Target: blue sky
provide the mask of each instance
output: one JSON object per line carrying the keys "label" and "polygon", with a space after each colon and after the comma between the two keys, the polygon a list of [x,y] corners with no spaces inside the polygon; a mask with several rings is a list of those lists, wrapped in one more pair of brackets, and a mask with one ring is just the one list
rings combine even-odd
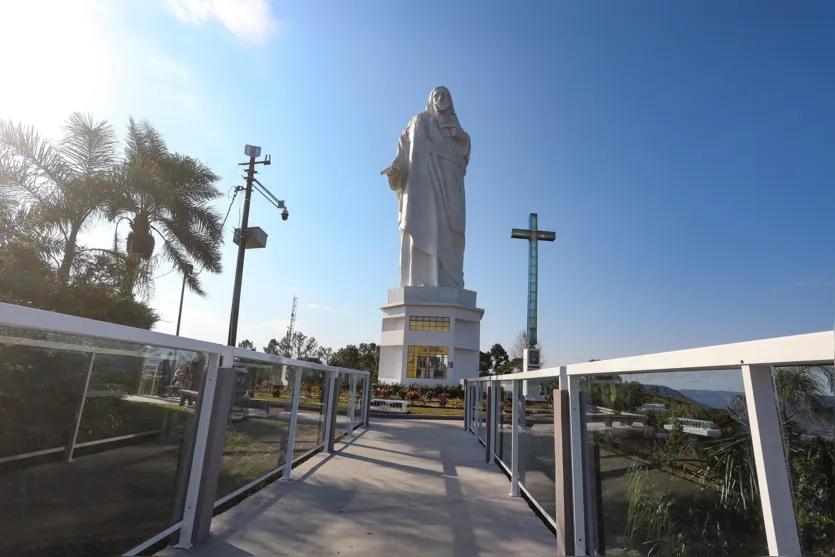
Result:
{"label": "blue sky", "polygon": [[[290,209],[287,223],[261,198],[255,197],[250,222],[269,232],[268,248],[247,253],[240,334],[261,346],[284,333],[294,292],[299,298],[299,328],[331,347],[380,339],[380,306],[398,279],[397,200],[379,173],[393,158],[399,133],[437,85],[450,87],[461,123],[474,141],[467,179],[468,224],[464,279],[485,310],[481,336],[484,350],[496,341],[508,345],[525,324],[527,245],[509,238],[510,228],[526,226],[528,213],[538,211],[541,228],[557,231],[557,242],[541,245],[539,328],[547,362],[556,364],[831,329],[835,315],[835,262],[832,246],[835,205],[835,77],[832,71],[834,4],[823,2],[548,2],[512,4],[501,2],[336,2],[241,0],[34,1],[0,6],[0,50],[20,85],[0,88],[0,116],[32,123],[53,137],[71,110],[86,110],[123,128],[129,115],[151,119],[173,148],[201,158],[222,176],[222,191],[238,184],[244,143],[260,144],[274,162],[258,176]],[[182,334],[224,343],[226,336],[235,259],[234,244],[226,242],[223,275],[204,278],[208,298],[186,297]],[[159,279],[152,303],[164,317],[158,329],[174,332],[180,279],[170,274]],[[85,236],[89,244],[109,245],[112,232],[104,222]],[[224,213],[230,201],[224,196],[216,205]]]}

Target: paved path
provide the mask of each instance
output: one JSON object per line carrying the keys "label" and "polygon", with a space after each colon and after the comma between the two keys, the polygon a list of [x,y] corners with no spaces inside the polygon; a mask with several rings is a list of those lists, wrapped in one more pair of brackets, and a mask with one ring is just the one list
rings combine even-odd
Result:
{"label": "paved path", "polygon": [[213,536],[208,545],[185,552],[167,548],[161,555],[210,557],[283,556],[382,556],[405,557],[482,556],[506,557],[511,555],[546,556],[555,555],[555,539],[522,498],[509,498],[509,481],[495,466],[484,463],[484,448],[463,431],[462,422],[375,419],[370,429],[341,444],[333,456],[317,455],[294,471],[295,482],[276,482],[212,521]]}

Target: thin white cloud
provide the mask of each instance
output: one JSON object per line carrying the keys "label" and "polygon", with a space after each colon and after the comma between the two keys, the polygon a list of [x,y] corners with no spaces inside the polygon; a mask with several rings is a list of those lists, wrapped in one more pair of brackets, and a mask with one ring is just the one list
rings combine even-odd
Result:
{"label": "thin white cloud", "polygon": [[167,0],[174,15],[184,22],[196,25],[202,25],[212,21],[218,21],[231,32],[243,40],[259,44],[264,42],[278,29],[278,23],[272,15],[268,0]]}
{"label": "thin white cloud", "polygon": [[329,311],[333,310],[333,308],[329,306],[319,304],[315,303],[311,303],[306,306],[307,307],[312,309],[316,309],[324,311]]}

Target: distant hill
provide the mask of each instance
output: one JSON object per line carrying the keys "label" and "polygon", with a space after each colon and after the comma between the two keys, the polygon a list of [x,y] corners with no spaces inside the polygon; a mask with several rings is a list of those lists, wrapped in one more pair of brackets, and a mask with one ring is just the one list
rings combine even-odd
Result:
{"label": "distant hill", "polygon": [[696,390],[687,389],[681,391],[681,393],[707,407],[718,409],[723,409],[730,405],[731,401],[738,395],[743,394],[736,392],[730,391]]}
{"label": "distant hill", "polygon": [[658,396],[675,398],[698,407],[704,407],[709,405],[704,404],[698,400],[684,394],[687,391],[679,391],[663,385],[643,384],[644,387],[647,392],[653,393],[657,393]]}

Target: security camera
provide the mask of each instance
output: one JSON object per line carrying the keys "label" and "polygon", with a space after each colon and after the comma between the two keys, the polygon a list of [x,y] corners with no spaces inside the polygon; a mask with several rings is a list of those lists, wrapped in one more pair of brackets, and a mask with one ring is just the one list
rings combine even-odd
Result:
{"label": "security camera", "polygon": [[287,209],[285,207],[281,212],[281,217],[283,221],[287,221],[289,217],[289,213]]}

